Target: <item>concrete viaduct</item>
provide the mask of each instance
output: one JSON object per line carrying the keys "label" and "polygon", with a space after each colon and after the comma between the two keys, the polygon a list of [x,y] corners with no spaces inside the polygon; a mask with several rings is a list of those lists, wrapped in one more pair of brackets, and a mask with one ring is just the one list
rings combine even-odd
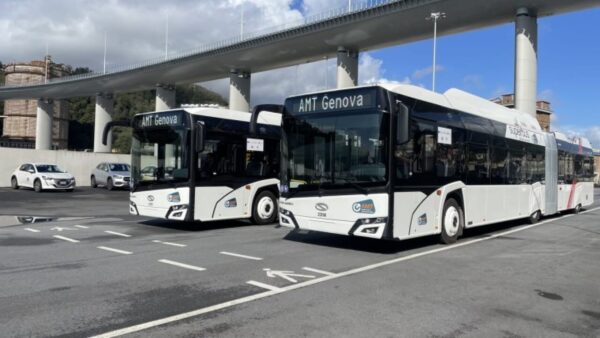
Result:
{"label": "concrete viaduct", "polygon": [[174,85],[219,79],[229,75],[230,81],[229,105],[231,109],[246,111],[250,110],[251,73],[337,57],[337,88],[357,86],[358,72],[358,56],[360,52],[430,38],[432,34],[432,24],[424,19],[434,12],[444,12],[448,15],[438,26],[438,35],[449,35],[515,21],[515,61],[514,80],[516,109],[535,115],[537,83],[537,18],[599,6],[599,0],[370,0],[353,8],[348,8],[310,19],[303,23],[267,34],[251,35],[203,47],[193,52],[161,61],[138,65],[104,74],[93,74],[55,79],[46,84],[28,86],[0,87],[0,100],[25,98],[38,100],[36,135],[36,149],[51,149],[52,100],[73,97],[96,96],[94,152],[110,152],[111,144],[103,145],[101,141],[104,126],[111,121],[115,93],[156,89],[156,110],[175,108]]}

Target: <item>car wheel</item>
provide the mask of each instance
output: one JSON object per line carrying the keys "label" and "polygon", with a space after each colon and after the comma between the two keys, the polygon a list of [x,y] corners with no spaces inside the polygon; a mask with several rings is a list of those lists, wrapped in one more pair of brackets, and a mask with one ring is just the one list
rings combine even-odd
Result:
{"label": "car wheel", "polygon": [[11,185],[12,189],[19,189],[19,187],[18,182],[16,177],[12,177],[11,180]]}
{"label": "car wheel", "polygon": [[37,178],[34,182],[34,190],[37,192],[42,192],[43,188],[42,187],[41,181],[38,179]]}
{"label": "car wheel", "polygon": [[91,187],[93,188],[97,188],[97,184],[95,176],[92,175],[91,178]]}
{"label": "car wheel", "polygon": [[538,210],[533,213],[532,213],[528,219],[528,221],[530,224],[534,224],[538,222],[540,220],[541,216],[541,212]]}
{"label": "car wheel", "polygon": [[264,190],[257,195],[254,200],[252,217],[255,224],[262,225],[272,223],[274,222],[277,216],[277,200],[274,194],[270,191]]}
{"label": "car wheel", "polygon": [[107,181],[106,188],[110,191],[114,189],[113,183],[111,178],[108,178]]}
{"label": "car wheel", "polygon": [[440,235],[440,239],[443,243],[447,244],[451,244],[456,242],[461,232],[464,225],[464,218],[463,214],[462,209],[459,204],[455,199],[451,198],[445,201],[443,210],[442,225],[442,230]]}

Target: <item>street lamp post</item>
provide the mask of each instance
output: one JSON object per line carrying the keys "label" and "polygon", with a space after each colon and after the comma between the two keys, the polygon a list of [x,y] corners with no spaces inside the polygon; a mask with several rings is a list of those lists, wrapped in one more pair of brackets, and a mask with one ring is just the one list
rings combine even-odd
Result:
{"label": "street lamp post", "polygon": [[443,12],[432,12],[429,17],[426,17],[427,20],[433,20],[434,24],[433,46],[433,56],[432,77],[432,91],[436,92],[435,91],[436,71],[436,50],[437,28],[437,20],[441,18],[445,18],[446,14]]}

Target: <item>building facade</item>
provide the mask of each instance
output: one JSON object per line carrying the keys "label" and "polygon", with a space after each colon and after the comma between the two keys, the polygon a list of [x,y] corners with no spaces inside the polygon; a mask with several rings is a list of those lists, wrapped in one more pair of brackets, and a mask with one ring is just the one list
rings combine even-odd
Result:
{"label": "building facade", "polygon": [[[35,144],[37,109],[37,99],[19,99],[17,100],[6,100],[4,108],[3,128],[3,132],[0,140],[3,145],[28,148],[33,148]],[[29,63],[19,63],[9,64],[4,67],[5,77],[5,82],[6,86],[15,85],[41,84],[48,78],[62,77],[70,72],[69,68],[59,64],[54,64],[48,55],[44,61],[33,61]],[[54,104],[53,123],[53,147],[57,149],[66,149],[68,140],[68,131],[69,121],[68,106],[66,102],[55,99]]]}

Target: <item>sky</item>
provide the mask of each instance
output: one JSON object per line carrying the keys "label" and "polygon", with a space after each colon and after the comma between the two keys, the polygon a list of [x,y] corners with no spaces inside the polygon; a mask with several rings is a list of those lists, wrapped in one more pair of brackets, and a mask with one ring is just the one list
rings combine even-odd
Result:
{"label": "sky", "polygon": [[[242,11],[245,32],[268,30],[318,14],[330,9],[347,6],[347,0],[53,0],[0,0],[0,60],[4,63],[42,59],[47,49],[55,62],[87,67],[102,71],[105,35],[107,43],[107,68],[164,57],[168,16],[168,42],[167,53],[171,55],[231,37],[240,36]],[[599,8],[538,19],[538,99],[549,100],[553,109],[552,128],[569,134],[586,136],[600,149],[600,106],[597,102],[600,95],[600,12]],[[436,90],[441,92],[454,87],[490,99],[513,91],[514,57],[514,23],[438,38],[436,77]],[[432,39],[360,53],[359,83],[393,82],[406,83],[431,88]],[[282,102],[285,97],[293,94],[335,87],[335,59],[252,74],[251,104]],[[207,82],[202,85],[228,97],[228,79]]]}

